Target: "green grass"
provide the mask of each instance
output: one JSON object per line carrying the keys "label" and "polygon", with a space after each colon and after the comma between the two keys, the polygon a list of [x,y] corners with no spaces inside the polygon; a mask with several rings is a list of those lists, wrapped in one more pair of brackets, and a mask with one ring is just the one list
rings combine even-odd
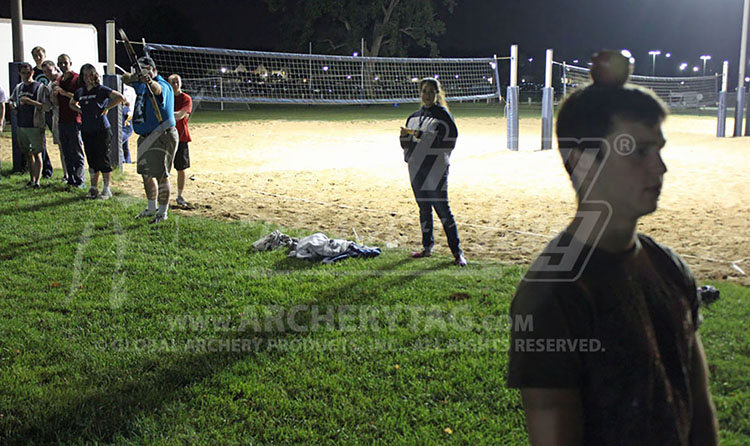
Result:
{"label": "green grass", "polygon": [[[133,218],[144,202],[118,193],[108,202],[84,200],[85,191],[67,192],[55,183],[39,191],[24,189],[25,176],[0,177],[0,444],[207,444],[527,444],[518,392],[504,387],[508,333],[504,318],[522,269],[491,262],[475,262],[465,269],[453,268],[446,256],[410,262],[403,250],[386,250],[378,259],[350,260],[327,266],[287,258],[284,252],[256,253],[250,243],[275,228],[265,223],[222,222],[173,214],[165,224],[155,227]],[[750,358],[744,321],[750,316],[750,292],[745,288],[720,282],[723,298],[706,312],[702,331],[713,371],[712,389],[719,411],[725,444],[738,445],[750,442]],[[263,331],[252,325],[263,314],[271,316],[297,305],[344,306],[380,311],[359,330]],[[245,351],[219,352],[201,349],[199,341],[247,343]],[[420,317],[408,317],[402,312],[392,319],[381,310],[417,308]],[[452,317],[489,323],[464,331]],[[310,327],[310,313],[302,311],[295,321]],[[282,228],[284,232],[300,235],[306,232]]]}

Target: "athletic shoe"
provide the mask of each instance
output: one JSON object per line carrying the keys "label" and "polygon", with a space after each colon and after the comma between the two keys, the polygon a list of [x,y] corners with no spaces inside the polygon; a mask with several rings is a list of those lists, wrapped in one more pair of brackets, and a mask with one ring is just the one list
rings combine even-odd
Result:
{"label": "athletic shoe", "polygon": [[189,203],[181,196],[178,196],[176,200],[177,205],[184,207],[189,207]]}
{"label": "athletic shoe", "polygon": [[150,217],[156,215],[156,209],[152,210],[144,209],[134,218],[138,219]]}
{"label": "athletic shoe", "polygon": [[157,213],[154,219],[149,222],[152,224],[157,224],[164,221],[168,220],[168,215],[166,214],[161,214]]}
{"label": "athletic shoe", "polygon": [[41,188],[40,184],[38,183],[36,183],[31,186],[33,189],[37,189]]}
{"label": "athletic shoe", "polygon": [[417,258],[421,258],[430,257],[432,254],[432,250],[426,248],[421,251],[413,252],[411,253],[411,257],[416,259]]}
{"label": "athletic shoe", "polygon": [[97,188],[93,187],[91,187],[88,192],[86,196],[87,198],[94,199],[99,195]]}
{"label": "athletic shoe", "polygon": [[30,180],[25,184],[25,187],[33,187],[34,183]]}
{"label": "athletic shoe", "polygon": [[459,254],[459,255],[455,257],[454,264],[455,265],[462,267],[467,266],[468,263],[464,255],[463,254]]}
{"label": "athletic shoe", "polygon": [[103,189],[101,193],[97,198],[102,200],[106,200],[112,197],[112,193],[111,193],[110,189]]}

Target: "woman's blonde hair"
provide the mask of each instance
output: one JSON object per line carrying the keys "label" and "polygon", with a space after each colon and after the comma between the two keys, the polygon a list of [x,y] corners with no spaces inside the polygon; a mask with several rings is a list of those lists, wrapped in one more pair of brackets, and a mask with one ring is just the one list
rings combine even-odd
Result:
{"label": "woman's blonde hair", "polygon": [[428,83],[432,84],[435,88],[437,93],[436,96],[436,103],[441,106],[449,110],[449,108],[445,96],[445,92],[440,82],[436,78],[428,77],[420,80],[419,85],[420,94],[424,84]]}

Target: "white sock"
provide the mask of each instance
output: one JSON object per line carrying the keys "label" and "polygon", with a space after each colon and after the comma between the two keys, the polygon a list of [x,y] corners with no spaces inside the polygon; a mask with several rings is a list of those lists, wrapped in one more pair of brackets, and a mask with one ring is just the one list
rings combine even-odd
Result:
{"label": "white sock", "polygon": [[110,183],[108,179],[106,177],[103,181],[103,190],[109,190]]}
{"label": "white sock", "polygon": [[152,212],[156,210],[157,209],[156,200],[147,200],[147,210],[150,212]]}
{"label": "white sock", "polygon": [[169,205],[170,204],[159,204],[158,209],[158,214],[166,216],[168,211]]}

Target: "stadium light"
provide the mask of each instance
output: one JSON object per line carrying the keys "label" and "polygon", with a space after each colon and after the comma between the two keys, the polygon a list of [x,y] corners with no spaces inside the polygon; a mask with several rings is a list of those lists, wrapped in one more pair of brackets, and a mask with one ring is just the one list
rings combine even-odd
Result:
{"label": "stadium light", "polygon": [[745,82],[750,82],[750,77],[745,77]]}
{"label": "stadium light", "polygon": [[327,66],[323,66],[322,69],[324,71],[328,71],[329,69],[329,67]]}
{"label": "stadium light", "polygon": [[528,63],[529,61],[530,63],[534,61],[534,58],[532,57],[528,59]]}
{"label": "stadium light", "polygon": [[681,63],[679,67],[680,71],[684,71],[688,66],[688,63],[683,63],[685,62]]}
{"label": "stadium light", "polygon": [[578,64],[579,63],[579,59],[574,59],[573,62],[574,64]]}
{"label": "stadium light", "polygon": [[698,72],[700,68],[698,66],[694,66],[693,68],[693,72]]}
{"label": "stadium light", "polygon": [[706,64],[708,60],[711,60],[712,56],[710,55],[704,55],[700,56],[700,58],[703,62],[703,74],[705,77],[706,73]]}
{"label": "stadium light", "polygon": [[661,55],[661,51],[659,50],[653,50],[648,52],[648,54],[652,56],[652,75],[655,76],[655,67],[656,57],[659,55]]}
{"label": "stadium light", "polygon": [[227,72],[227,68],[225,67],[221,67],[220,71],[221,73],[225,73]]}
{"label": "stadium light", "polygon": [[667,58],[671,58],[671,53],[666,53],[665,56]]}
{"label": "stadium light", "polygon": [[352,55],[354,57],[356,57],[360,54],[357,52],[353,52]]}

